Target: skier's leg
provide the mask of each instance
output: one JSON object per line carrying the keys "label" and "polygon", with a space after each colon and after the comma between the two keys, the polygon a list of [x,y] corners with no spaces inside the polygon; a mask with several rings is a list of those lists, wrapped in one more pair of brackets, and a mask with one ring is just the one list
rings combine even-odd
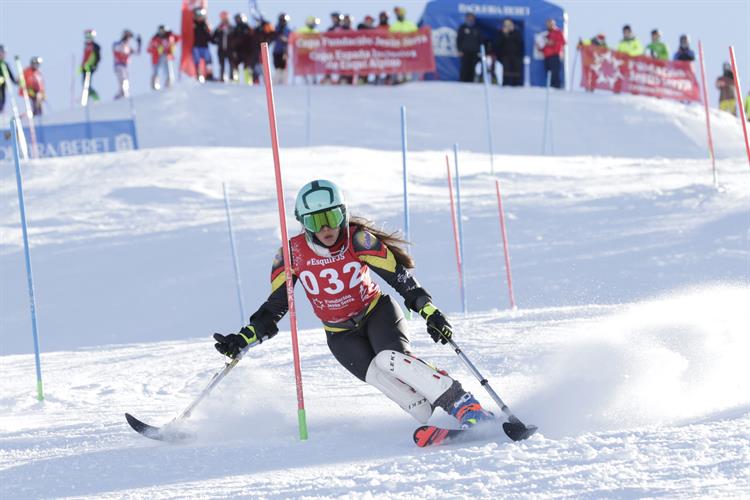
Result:
{"label": "skier's leg", "polygon": [[366,375],[366,382],[375,387],[390,399],[400,406],[403,410],[410,414],[420,423],[427,423],[433,412],[433,408],[424,396],[416,392],[413,388],[390,375],[377,367],[376,363],[373,359],[371,363]]}

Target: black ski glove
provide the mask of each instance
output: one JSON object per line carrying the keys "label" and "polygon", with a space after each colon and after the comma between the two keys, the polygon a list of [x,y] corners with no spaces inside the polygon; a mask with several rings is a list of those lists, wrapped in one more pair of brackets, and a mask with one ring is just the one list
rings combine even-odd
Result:
{"label": "black ski glove", "polygon": [[451,325],[440,311],[431,303],[427,303],[419,310],[419,314],[426,320],[427,326],[427,330],[435,343],[440,342],[443,344],[447,344],[453,333]]}
{"label": "black ski glove", "polygon": [[219,333],[214,333],[213,338],[218,342],[214,345],[217,351],[231,358],[235,358],[243,348],[252,343],[259,340],[255,333],[255,328],[252,324],[244,327],[236,334],[223,335]]}

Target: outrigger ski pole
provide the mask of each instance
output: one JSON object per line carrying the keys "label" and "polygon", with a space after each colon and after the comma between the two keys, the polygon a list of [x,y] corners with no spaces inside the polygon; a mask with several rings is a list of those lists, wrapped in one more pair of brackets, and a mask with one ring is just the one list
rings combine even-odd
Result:
{"label": "outrigger ski pole", "polygon": [[189,417],[198,404],[206,398],[219,383],[239,362],[242,359],[249,349],[260,343],[260,341],[256,341],[243,348],[237,356],[229,362],[227,362],[222,370],[214,374],[207,386],[201,392],[180,414],[162,427],[152,426],[141,421],[128,413],[124,414],[129,425],[137,432],[149,438],[162,441],[173,442],[183,441],[192,438],[190,434],[173,429],[172,427]]}
{"label": "outrigger ski pole", "polygon": [[503,430],[510,439],[514,441],[518,441],[527,439],[537,431],[538,427],[534,425],[526,425],[520,421],[492,388],[486,378],[484,378],[473,364],[454,341],[449,337],[447,341],[476,378],[479,380],[481,385],[485,388],[492,398],[506,415],[509,421],[503,423]]}

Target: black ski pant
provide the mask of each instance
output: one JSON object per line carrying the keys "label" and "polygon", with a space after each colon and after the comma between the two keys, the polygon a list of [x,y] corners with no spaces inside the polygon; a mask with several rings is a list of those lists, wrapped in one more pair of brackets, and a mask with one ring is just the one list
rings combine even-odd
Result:
{"label": "black ski pant", "polygon": [[549,56],[544,59],[544,63],[545,71],[550,73],[550,86],[556,88],[561,88],[561,61],[559,55],[552,55],[554,56]]}
{"label": "black ski pant", "polygon": [[409,341],[407,336],[405,320],[401,309],[390,296],[383,294],[380,298],[378,303],[370,314],[357,329],[337,333],[327,332],[327,342],[330,350],[339,363],[361,380],[365,381],[367,371],[373,358],[383,350],[393,350],[405,354],[409,352]]}
{"label": "black ski pant", "polygon": [[460,66],[460,82],[474,82],[476,73],[476,65],[479,60],[479,53],[466,53],[461,57]]}

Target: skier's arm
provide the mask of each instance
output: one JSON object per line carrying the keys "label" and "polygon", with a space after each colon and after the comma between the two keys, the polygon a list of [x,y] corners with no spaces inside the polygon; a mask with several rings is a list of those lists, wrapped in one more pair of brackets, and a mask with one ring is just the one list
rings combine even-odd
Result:
{"label": "skier's arm", "polygon": [[365,230],[358,230],[352,238],[355,252],[360,260],[366,263],[379,276],[383,279],[403,297],[406,307],[418,313],[426,320],[428,332],[434,341],[445,344],[452,335],[452,327],[445,317],[431,302],[432,298],[426,290],[420,286],[409,270],[397,261],[394,254],[387,245]]}
{"label": "skier's arm", "polygon": [[[278,332],[277,323],[286,313],[288,309],[288,301],[285,283],[286,282],[282,250],[279,249],[273,263],[271,275],[272,291],[268,298],[250,318],[249,323],[236,334],[223,335],[218,333],[213,334],[216,341],[215,347],[219,352],[231,358],[236,357],[243,348],[254,342],[262,342],[275,336]],[[293,281],[296,282],[296,276],[293,276]]]}

